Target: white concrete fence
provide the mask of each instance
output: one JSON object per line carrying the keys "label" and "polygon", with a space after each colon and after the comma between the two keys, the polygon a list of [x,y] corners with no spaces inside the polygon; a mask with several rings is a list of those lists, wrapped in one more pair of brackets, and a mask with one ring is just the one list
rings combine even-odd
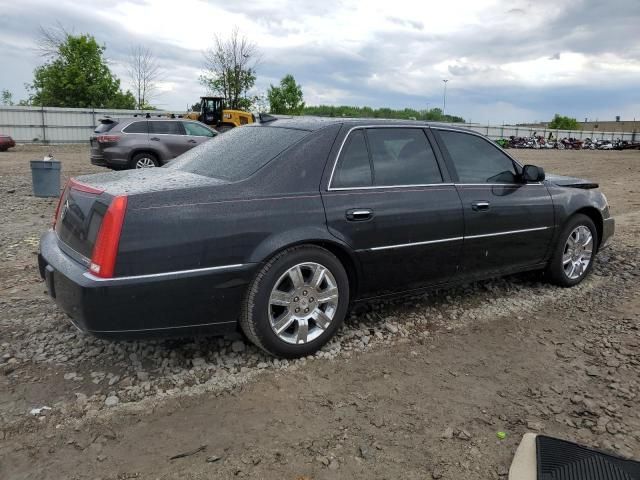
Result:
{"label": "white concrete fence", "polygon": [[[100,118],[107,115],[116,118],[124,118],[147,113],[134,110],[120,110],[73,108],[42,107],[0,106],[0,134],[7,134],[11,136],[19,143],[79,143],[88,142],[90,136]],[[586,138],[615,140],[640,141],[640,133],[609,132],[581,130],[575,131],[525,127],[470,124],[450,124],[456,126],[462,126],[488,136],[492,139],[515,137],[528,137],[534,134],[542,135],[547,139],[551,131],[555,138],[561,139],[567,137],[582,139]],[[176,113],[181,114],[185,112],[157,111],[149,111],[151,115]]]}

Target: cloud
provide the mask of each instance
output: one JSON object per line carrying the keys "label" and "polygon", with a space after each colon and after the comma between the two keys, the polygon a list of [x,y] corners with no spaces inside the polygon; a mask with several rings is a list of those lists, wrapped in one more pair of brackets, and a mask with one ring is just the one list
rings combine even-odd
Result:
{"label": "cloud", "polygon": [[556,112],[583,118],[594,113],[604,119],[619,114],[640,116],[632,107],[640,103],[640,28],[640,3],[636,0],[540,0],[534,4],[527,0],[480,2],[473,0],[451,0],[447,2],[326,0],[322,2],[297,0],[257,0],[250,2],[183,0],[177,4],[168,0],[115,0],[97,7],[93,2],[27,0],[9,3],[0,7],[0,88],[10,88],[16,97],[24,97],[23,83],[31,81],[31,70],[42,61],[33,49],[39,25],[50,25],[58,21],[71,31],[92,33],[105,46],[113,69],[126,84],[124,65],[131,45],[144,44],[157,55],[165,73],[156,103],[164,108],[183,109],[205,92],[197,79],[203,65],[202,50],[212,43],[214,33],[225,35],[236,25],[259,46],[262,55],[255,92],[262,92],[290,72],[303,87],[308,104],[320,103],[423,108],[442,105],[442,79],[448,78],[447,111],[467,118],[510,122],[549,118]]}

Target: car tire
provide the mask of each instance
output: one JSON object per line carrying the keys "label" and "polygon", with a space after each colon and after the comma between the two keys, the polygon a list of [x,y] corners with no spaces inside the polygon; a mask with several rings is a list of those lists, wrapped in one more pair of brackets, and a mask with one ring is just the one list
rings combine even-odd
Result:
{"label": "car tire", "polygon": [[134,155],[131,161],[131,168],[133,169],[148,168],[159,167],[160,164],[156,156],[150,153],[145,152]]}
{"label": "car tire", "polygon": [[576,214],[570,218],[562,230],[550,261],[545,271],[545,275],[552,283],[564,287],[571,287],[579,283],[586,278],[593,266],[598,244],[598,233],[594,223],[589,217],[583,214]]}
{"label": "car tire", "polygon": [[240,319],[241,328],[250,341],[269,354],[285,358],[296,358],[313,354],[332,338],[342,324],[348,310],[350,289],[348,277],[344,267],[338,258],[326,249],[308,244],[287,249],[277,254],[263,265],[249,286],[242,309]]}

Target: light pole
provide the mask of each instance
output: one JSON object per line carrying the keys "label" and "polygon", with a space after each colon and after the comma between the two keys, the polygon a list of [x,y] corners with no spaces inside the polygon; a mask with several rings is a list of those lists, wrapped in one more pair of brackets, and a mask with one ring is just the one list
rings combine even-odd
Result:
{"label": "light pole", "polygon": [[444,86],[443,101],[443,117],[446,113],[446,98],[447,82],[450,80],[446,79],[443,79]]}

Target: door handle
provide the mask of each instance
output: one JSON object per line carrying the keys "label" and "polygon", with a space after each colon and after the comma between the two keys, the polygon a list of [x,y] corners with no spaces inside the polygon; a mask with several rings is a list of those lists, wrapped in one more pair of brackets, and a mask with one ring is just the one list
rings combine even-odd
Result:
{"label": "door handle", "polygon": [[371,219],[373,216],[373,212],[371,209],[363,208],[357,209],[351,209],[346,211],[345,216],[348,221],[363,221]]}
{"label": "door handle", "polygon": [[478,201],[472,203],[472,209],[475,211],[488,211],[490,208],[490,202],[486,201]]}
{"label": "door handle", "polygon": [[150,140],[155,141],[159,141],[160,139],[156,137],[151,137]]}
{"label": "door handle", "polygon": [[197,143],[197,141],[193,139],[188,140],[188,143],[192,143],[193,144]]}

